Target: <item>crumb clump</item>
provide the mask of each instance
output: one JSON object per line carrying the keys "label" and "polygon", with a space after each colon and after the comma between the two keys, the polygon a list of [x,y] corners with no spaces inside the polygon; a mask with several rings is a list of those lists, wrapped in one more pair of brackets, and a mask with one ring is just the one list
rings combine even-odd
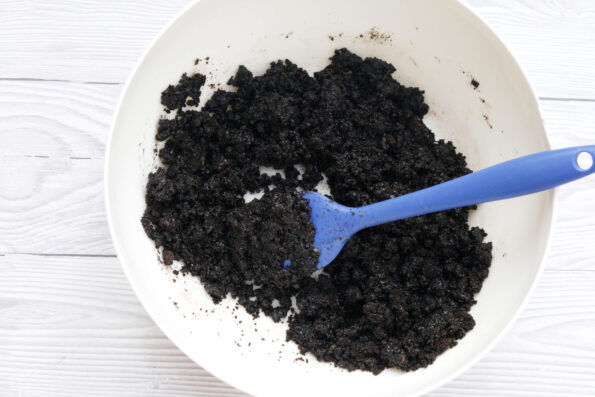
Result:
{"label": "crumb clump", "polygon": [[[196,74],[190,77],[184,73],[180,80],[176,86],[170,85],[166,90],[162,92],[161,98],[161,102],[164,106],[167,112],[176,109],[181,109],[185,106],[197,106],[200,98],[201,89],[207,78],[201,74]],[[196,65],[198,62],[194,61]]]}

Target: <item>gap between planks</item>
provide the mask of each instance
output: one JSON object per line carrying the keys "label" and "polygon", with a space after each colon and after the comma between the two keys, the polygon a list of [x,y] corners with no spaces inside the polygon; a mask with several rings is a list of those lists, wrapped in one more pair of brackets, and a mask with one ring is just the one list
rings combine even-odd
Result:
{"label": "gap between planks", "polygon": [[[38,78],[16,77],[0,77],[0,82],[4,81],[17,82],[40,82],[72,84],[91,85],[101,85],[122,86],[126,83],[122,82],[93,81],[83,81],[59,79],[46,79]],[[595,102],[595,98],[583,98],[579,97],[575,98],[565,97],[550,97],[542,96],[537,99],[543,101],[553,101],[576,102]]]}

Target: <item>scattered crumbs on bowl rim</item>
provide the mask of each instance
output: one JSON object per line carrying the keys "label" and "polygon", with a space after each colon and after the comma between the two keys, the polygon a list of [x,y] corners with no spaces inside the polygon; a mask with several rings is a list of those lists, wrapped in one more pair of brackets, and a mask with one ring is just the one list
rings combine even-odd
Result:
{"label": "scattered crumbs on bowl rim", "polygon": [[491,130],[492,128],[493,130],[493,126],[490,121],[488,116],[485,114],[483,114],[483,117],[486,122]]}
{"label": "scattered crumbs on bowl rim", "polygon": [[[328,38],[332,41],[334,41],[336,37],[337,38],[341,38],[345,35],[344,34],[342,31],[341,33],[334,35],[328,35]],[[363,35],[360,35],[360,37],[363,37]]]}
{"label": "scattered crumbs on bowl rim", "polygon": [[391,39],[392,34],[387,32],[382,32],[378,31],[377,27],[373,26],[367,33],[369,39],[374,41],[381,42],[388,42],[386,41],[392,42],[392,37]]}
{"label": "scattered crumbs on bowl rim", "polygon": [[[363,39],[373,41],[377,43],[388,43],[392,44],[392,33],[388,32],[383,32],[379,31],[377,27],[373,26],[372,28],[365,32],[359,34],[354,37],[354,39]],[[329,36],[329,39],[334,40],[334,36]],[[342,33],[337,36],[342,38],[343,34]]]}
{"label": "scattered crumbs on bowl rim", "polygon": [[434,55],[433,58],[439,63],[441,63],[441,59],[438,57]]}
{"label": "scattered crumbs on bowl rim", "polygon": [[470,82],[469,83],[473,88],[473,89],[477,90],[480,85],[480,82],[469,72],[465,70],[461,69],[461,73],[471,78]]}

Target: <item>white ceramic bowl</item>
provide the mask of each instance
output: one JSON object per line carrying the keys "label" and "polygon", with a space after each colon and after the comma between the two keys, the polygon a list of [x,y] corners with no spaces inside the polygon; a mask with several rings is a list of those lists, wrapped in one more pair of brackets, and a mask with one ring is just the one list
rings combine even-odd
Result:
{"label": "white ceramic bowl", "polygon": [[[430,111],[425,120],[438,137],[451,140],[466,155],[471,169],[479,169],[510,158],[549,149],[536,97],[517,63],[501,42],[481,20],[457,1],[407,0],[398,1],[316,0],[285,1],[273,0],[203,0],[190,6],[160,34],[133,72],[123,92],[110,135],[106,159],[106,200],[110,228],[118,256],[135,292],[153,319],[176,345],[202,367],[233,386],[257,396],[413,396],[431,390],[462,372],[489,350],[517,316],[535,285],[549,238],[553,209],[553,191],[481,206],[471,217],[471,223],[483,227],[494,245],[492,268],[472,312],[477,324],[455,347],[442,355],[428,368],[409,373],[389,369],[377,376],[359,371],[350,373],[309,357],[309,362],[296,361],[298,348],[292,343],[285,343],[285,325],[261,318],[254,322],[243,310],[233,313],[226,302],[216,308],[197,280],[184,277],[173,283],[171,272],[158,262],[155,248],[142,229],[140,219],[145,207],[144,196],[147,173],[154,168],[154,135],[161,112],[160,93],[167,85],[176,82],[182,73],[199,71],[208,75],[208,82],[225,83],[241,63],[256,73],[264,72],[270,62],[285,57],[312,72],[324,67],[335,48],[346,47],[362,56],[376,56],[397,66],[396,77],[403,83],[423,88]],[[476,90],[471,84],[472,78],[480,83]],[[196,57],[203,60],[194,66]]]}

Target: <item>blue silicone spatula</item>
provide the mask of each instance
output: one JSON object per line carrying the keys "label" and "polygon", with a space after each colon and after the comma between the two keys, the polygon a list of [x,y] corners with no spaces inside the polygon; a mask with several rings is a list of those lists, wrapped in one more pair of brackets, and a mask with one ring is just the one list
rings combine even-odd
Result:
{"label": "blue silicone spatula", "polygon": [[331,263],[341,250],[349,238],[362,229],[406,218],[450,209],[526,195],[555,187],[583,177],[595,172],[593,161],[595,154],[595,145],[589,146],[574,147],[538,153],[507,161],[455,179],[421,190],[388,200],[360,207],[349,207],[341,205],[316,192],[305,192],[302,196],[308,200],[311,211],[311,221],[315,228],[314,246],[320,253],[317,268],[322,268]]}

